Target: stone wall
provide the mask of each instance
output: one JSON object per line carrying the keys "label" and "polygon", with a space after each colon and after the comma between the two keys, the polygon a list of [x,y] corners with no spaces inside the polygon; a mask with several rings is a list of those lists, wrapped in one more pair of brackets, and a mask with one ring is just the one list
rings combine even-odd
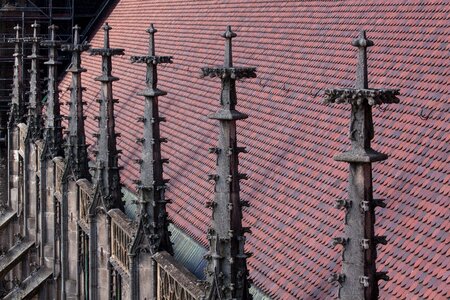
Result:
{"label": "stone wall", "polygon": [[8,187],[7,178],[7,152],[5,148],[6,147],[0,147],[0,205],[6,205],[7,203],[7,191]]}

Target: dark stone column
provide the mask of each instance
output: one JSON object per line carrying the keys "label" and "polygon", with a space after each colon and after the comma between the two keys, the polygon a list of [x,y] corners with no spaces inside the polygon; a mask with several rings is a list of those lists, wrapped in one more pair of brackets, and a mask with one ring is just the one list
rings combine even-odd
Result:
{"label": "dark stone column", "polygon": [[[8,181],[4,180],[4,176],[0,181],[0,215],[1,215],[8,205]],[[0,174],[6,174],[7,170],[7,154],[6,156],[7,149],[0,147]]]}

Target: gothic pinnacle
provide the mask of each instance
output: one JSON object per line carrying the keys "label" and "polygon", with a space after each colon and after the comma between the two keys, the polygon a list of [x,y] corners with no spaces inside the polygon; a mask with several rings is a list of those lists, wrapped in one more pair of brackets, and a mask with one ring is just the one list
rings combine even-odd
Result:
{"label": "gothic pinnacle", "polygon": [[24,39],[24,41],[30,42],[32,45],[32,54],[27,57],[31,59],[30,80],[30,88],[28,108],[28,117],[27,124],[28,126],[27,137],[30,141],[34,142],[42,137],[42,129],[43,125],[42,114],[42,100],[41,95],[39,61],[41,58],[39,55],[39,43],[41,39],[38,36],[38,28],[41,26],[35,21],[31,26],[33,29],[33,37]]}
{"label": "gothic pinnacle", "polygon": [[102,57],[102,75],[94,79],[101,82],[100,113],[98,121],[99,125],[99,129],[97,142],[96,171],[96,193],[97,197],[101,197],[103,205],[107,210],[114,208],[123,209],[119,167],[118,165],[119,155],[117,148],[117,137],[119,136],[115,131],[114,105],[117,101],[113,97],[113,89],[112,82],[119,80],[117,77],[112,76],[112,56],[124,54],[124,49],[110,48],[109,32],[112,28],[106,22],[103,27],[104,33],[104,48],[93,49],[89,50],[91,55],[98,55]]}
{"label": "gothic pinnacle", "polygon": [[67,161],[66,168],[71,168],[74,176],[78,179],[84,178],[90,180],[91,176],[89,172],[87,149],[88,145],[86,143],[84,122],[85,118],[83,112],[83,89],[81,81],[81,74],[87,70],[81,67],[81,53],[89,49],[90,45],[86,43],[80,44],[80,27],[76,24],[73,29],[73,44],[63,45],[62,50],[67,51],[72,53],[71,63],[67,71],[72,73],[69,116],[69,130],[67,140],[67,153],[66,157]]}
{"label": "gothic pinnacle", "polygon": [[371,148],[370,141],[374,138],[374,134],[371,107],[375,105],[394,103],[398,103],[399,90],[387,89],[368,89],[367,47],[373,46],[373,42],[367,39],[364,30],[352,44],[359,48],[357,73],[355,88],[351,89],[330,89],[325,92],[325,103],[351,103],[351,121],[350,130],[351,150],[335,156],[335,160],[350,163],[349,188],[349,200],[337,200],[336,208],[345,209],[344,237],[334,237],[333,245],[342,244],[342,273],[333,275],[329,280],[339,282],[339,298],[348,300],[353,299],[377,299],[379,294],[378,279],[389,279],[386,275],[376,271],[377,245],[387,243],[385,236],[375,236],[375,207],[385,205],[381,200],[373,199],[372,180],[372,163],[387,159],[387,155],[377,152]]}
{"label": "gothic pinnacle", "polygon": [[235,109],[237,102],[235,82],[239,78],[251,78],[256,76],[256,69],[245,67],[233,67],[232,46],[232,38],[237,36],[228,25],[226,32],[221,36],[225,38],[225,45],[224,66],[202,68],[203,76],[218,77],[222,80],[222,89],[220,101],[221,106],[218,112],[209,116],[209,118],[219,120],[220,132],[218,146],[210,148],[209,152],[216,155],[216,174],[211,174],[207,177],[213,181],[215,194],[214,201],[208,201],[206,205],[212,209],[212,226],[208,231],[209,251],[205,258],[209,261],[206,270],[207,281],[209,285],[209,292],[208,299],[251,299],[252,297],[249,292],[250,282],[248,278],[247,259],[250,255],[244,251],[245,241],[245,234],[251,230],[242,226],[242,206],[248,206],[248,202],[240,200],[240,181],[248,178],[246,174],[239,174],[239,153],[246,153],[245,148],[237,146],[236,121],[247,118],[245,114],[239,112]]}
{"label": "gothic pinnacle", "polygon": [[22,40],[20,37],[21,26],[17,25],[14,27],[15,33],[15,38],[7,40],[10,43],[15,43],[14,60],[14,68],[13,83],[11,105],[8,125],[11,129],[16,125],[24,121],[25,110],[25,106],[23,96],[23,80],[22,75],[23,60],[20,47]]}
{"label": "gothic pinnacle", "polygon": [[[170,240],[170,233],[168,229],[169,222],[167,216],[165,194],[165,189],[166,181],[163,177],[163,164],[168,161],[162,158],[161,153],[161,143],[163,140],[160,135],[160,123],[162,119],[159,114],[158,97],[167,94],[157,88],[157,65],[163,63],[172,63],[172,56],[156,56],[155,43],[155,33],[157,32],[152,23],[146,31],[149,33],[149,40],[148,55],[144,56],[132,56],[130,59],[132,63],[144,63],[147,65],[146,76],[146,88],[139,94],[145,97],[144,112],[142,119],[144,124],[144,129],[143,136],[140,140],[142,144],[142,158],[138,160],[140,167],[139,194],[141,207],[140,205],[139,221],[145,224],[141,227],[148,238],[151,253],[155,253],[163,250],[173,254],[172,244]],[[144,226],[151,223],[155,224],[155,226]]]}
{"label": "gothic pinnacle", "polygon": [[58,156],[63,155],[63,146],[62,148],[63,141],[60,109],[59,94],[57,84],[57,65],[61,64],[57,60],[57,47],[59,44],[55,39],[55,32],[58,27],[54,25],[49,25],[50,35],[50,40],[41,42],[41,45],[49,48],[49,54],[48,61],[43,64],[48,65],[48,83],[47,96],[46,119],[46,124],[44,134],[44,149],[43,154],[48,158],[52,158]]}

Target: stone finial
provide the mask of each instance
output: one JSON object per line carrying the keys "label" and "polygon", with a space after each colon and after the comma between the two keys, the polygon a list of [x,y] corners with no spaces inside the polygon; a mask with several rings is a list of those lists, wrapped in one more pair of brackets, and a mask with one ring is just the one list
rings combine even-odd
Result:
{"label": "stone finial", "polygon": [[23,97],[23,73],[22,75],[23,61],[21,51],[21,47],[22,39],[20,38],[21,30],[22,28],[18,25],[14,26],[15,34],[15,38],[9,39],[8,42],[15,44],[15,50],[13,55],[14,61],[13,83],[11,105],[9,119],[8,124],[9,128],[13,128],[18,124],[24,121],[25,109],[25,105]]}
{"label": "stone finial", "polygon": [[212,67],[206,67],[202,68],[202,76],[217,77],[221,78],[222,82],[222,91],[220,100],[221,107],[219,111],[209,116],[211,119],[226,120],[238,120],[247,118],[247,115],[241,113],[235,109],[237,103],[235,82],[237,79],[252,78],[256,77],[256,68],[252,67],[233,67],[232,48],[232,39],[238,35],[231,31],[231,26],[228,26],[226,32],[221,36],[225,38],[225,47],[224,66]]}
{"label": "stone finial", "polygon": [[369,89],[368,84],[367,57],[367,47],[373,46],[373,42],[367,39],[365,32],[361,31],[359,37],[351,44],[359,48],[357,74],[355,88],[339,89],[330,89],[325,92],[325,103],[347,103],[351,105],[350,139],[352,143],[350,150],[335,156],[335,160],[350,163],[349,188],[349,195],[348,199],[337,201],[336,208],[345,210],[344,237],[333,238],[333,246],[342,245],[342,272],[331,277],[329,282],[339,282],[339,298],[348,300],[353,299],[377,299],[379,294],[378,280],[389,278],[385,276],[379,276],[380,272],[376,272],[377,244],[387,244],[386,237],[375,235],[375,206],[386,207],[382,200],[373,199],[372,180],[372,162],[380,161],[387,159],[387,155],[377,152],[371,148],[371,141],[374,137],[374,133],[371,106],[399,102],[397,96],[400,92],[395,89]]}
{"label": "stone finial", "polygon": [[106,49],[110,48],[110,46],[109,31],[113,28],[107,23],[105,23],[102,27],[102,28],[104,31],[104,48]]}
{"label": "stone finial", "polygon": [[93,49],[89,50],[91,55],[98,55],[102,57],[102,75],[94,79],[101,82],[101,90],[99,102],[100,104],[100,113],[97,117],[99,125],[99,131],[97,135],[96,166],[96,174],[95,191],[94,202],[102,205],[107,210],[114,208],[123,209],[120,176],[118,162],[120,153],[117,148],[117,138],[119,135],[115,131],[114,103],[119,102],[113,96],[113,89],[112,82],[120,79],[112,75],[112,56],[125,54],[123,49],[118,49],[110,48],[109,32],[112,28],[106,23],[103,27],[104,31],[104,48]]}
{"label": "stone finial", "polygon": [[12,28],[16,31],[16,37],[15,37],[18,41],[20,38],[20,30],[22,29],[18,23],[17,25]]}
{"label": "stone finial", "polygon": [[73,28],[73,43],[74,45],[78,45],[80,42],[80,32],[81,28],[77,23]]}
{"label": "stone finial", "polygon": [[208,299],[252,299],[249,292],[250,282],[248,278],[247,259],[251,254],[245,252],[245,234],[250,232],[250,229],[242,226],[242,206],[248,206],[248,202],[240,200],[240,181],[247,179],[246,174],[239,173],[239,153],[246,153],[245,147],[237,147],[236,120],[248,118],[245,114],[236,111],[236,94],[235,81],[239,78],[250,78],[256,76],[256,69],[245,67],[233,67],[231,39],[237,35],[232,32],[229,25],[226,32],[222,35],[225,39],[225,55],[224,66],[202,68],[203,76],[220,77],[222,82],[221,107],[218,112],[209,116],[209,118],[218,120],[220,128],[217,147],[210,148],[210,153],[214,153],[217,157],[217,163],[216,174],[209,174],[207,179],[213,181],[215,188],[215,196],[213,201],[207,201],[206,206],[212,209],[212,227],[208,230],[209,250],[205,257],[208,262],[206,273],[209,290]]}
{"label": "stone finial", "polygon": [[[153,38],[154,36],[154,35],[158,30],[155,28],[153,23],[151,23],[149,27],[149,28],[146,29],[146,33],[147,31]],[[153,41],[149,41],[152,43],[153,42],[154,44],[154,39]]]}
{"label": "stone finial", "polygon": [[55,41],[56,35],[56,30],[60,29],[59,28],[57,25],[53,24],[51,24],[48,28],[50,31],[50,41],[51,41],[55,42],[56,40]]}
{"label": "stone finial", "polygon": [[38,36],[38,30],[40,26],[36,21],[30,26],[33,28],[33,37],[24,39],[24,41],[32,43],[32,54],[27,57],[31,59],[30,80],[30,88],[28,106],[28,121],[27,140],[34,142],[37,140],[42,138],[42,130],[43,126],[42,113],[42,103],[40,82],[40,78],[39,61],[41,58],[39,55],[39,43],[41,39]]}
{"label": "stone finial", "polygon": [[81,74],[87,70],[81,67],[81,53],[89,49],[90,45],[86,43],[81,44],[79,32],[81,28],[77,25],[73,29],[73,44],[67,44],[62,46],[62,50],[67,51],[72,53],[71,63],[67,70],[68,72],[72,73],[71,87],[70,88],[71,94],[69,103],[70,107],[69,112],[69,120],[66,156],[67,161],[66,168],[72,172],[65,172],[66,175],[72,174],[77,180],[82,178],[90,180],[91,176],[89,171],[87,150],[88,146],[86,142],[85,133],[83,106],[85,103],[83,100],[83,89],[81,79]]}
{"label": "stone finial", "polygon": [[227,30],[222,35],[226,40],[225,44],[224,67],[229,68],[233,67],[232,54],[232,39],[238,35],[231,30],[231,26],[227,26]]}
{"label": "stone finial", "polygon": [[375,44],[366,38],[366,33],[363,29],[360,33],[359,38],[354,40],[352,43],[352,45],[359,48],[358,59],[357,77],[355,87],[361,89],[368,89],[368,80],[367,57],[367,48],[372,46]]}
{"label": "stone finial", "polygon": [[40,24],[37,23],[37,20],[35,20],[33,24],[30,26],[35,29],[40,27]]}
{"label": "stone finial", "polygon": [[352,143],[352,150],[338,155],[335,158],[340,161],[371,162],[387,159],[387,156],[372,149],[371,146],[371,141],[374,137],[374,132],[371,109],[373,105],[377,105],[393,103],[398,103],[400,99],[396,98],[400,91],[396,89],[368,89],[367,52],[367,47],[373,46],[373,42],[367,39],[365,31],[361,31],[358,39],[354,40],[352,45],[359,48],[358,57],[357,76],[355,88],[343,88],[329,89],[325,91],[325,103],[348,103],[352,105],[352,110],[349,136]]}
{"label": "stone finial", "polygon": [[148,32],[150,36],[149,40],[148,55],[151,56],[155,56],[155,42],[154,38],[155,34],[157,31],[153,24],[150,24],[149,28],[145,31]]}
{"label": "stone finial", "polygon": [[[142,146],[142,158],[138,161],[140,165],[140,179],[138,182],[138,186],[140,201],[140,209],[139,220],[145,224],[139,228],[146,231],[138,234],[145,234],[149,243],[150,251],[152,254],[164,250],[173,255],[172,244],[170,240],[170,233],[168,229],[169,222],[166,208],[167,200],[165,199],[166,183],[169,181],[163,178],[163,167],[164,163],[168,163],[168,159],[163,159],[161,153],[161,144],[166,140],[160,136],[160,123],[166,120],[159,115],[158,97],[167,93],[157,88],[157,65],[164,63],[172,63],[172,56],[155,56],[155,41],[154,36],[157,31],[152,24],[147,30],[149,34],[149,47],[147,56],[132,56],[130,59],[132,63],[144,63],[147,65],[146,80],[146,88],[139,94],[145,97],[144,116],[137,119],[144,124],[143,138],[139,139]],[[143,241],[140,237],[136,238]]]}

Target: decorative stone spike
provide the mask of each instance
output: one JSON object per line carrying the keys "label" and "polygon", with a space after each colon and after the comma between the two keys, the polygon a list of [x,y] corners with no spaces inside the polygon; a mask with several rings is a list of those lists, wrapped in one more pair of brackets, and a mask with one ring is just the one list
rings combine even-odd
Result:
{"label": "decorative stone spike", "polygon": [[115,130],[114,103],[112,82],[120,79],[112,75],[112,57],[116,55],[124,55],[124,49],[110,48],[109,32],[112,28],[106,22],[103,27],[104,31],[104,48],[91,49],[89,54],[102,56],[102,75],[94,79],[101,82],[101,98],[100,109],[99,132],[97,143],[98,155],[96,156],[97,174],[96,172],[95,193],[94,197],[100,198],[92,201],[101,201],[103,207],[107,210],[114,208],[123,209],[123,203],[121,200],[121,190],[119,168],[118,163],[117,136]]}
{"label": "decorative stone spike", "polygon": [[33,36],[30,38],[24,38],[24,41],[32,44],[32,54],[27,57],[31,59],[30,80],[29,96],[28,107],[28,117],[27,121],[28,125],[27,136],[27,140],[34,142],[37,140],[42,138],[43,119],[42,118],[42,102],[40,82],[40,75],[41,71],[39,68],[39,61],[41,58],[39,55],[39,45],[41,38],[38,37],[38,28],[41,26],[35,21],[31,26],[33,29]]}
{"label": "decorative stone spike", "polygon": [[250,282],[248,278],[247,260],[248,254],[244,252],[245,239],[244,234],[251,230],[242,227],[242,203],[240,199],[240,179],[246,179],[245,174],[240,174],[238,170],[238,158],[239,152],[243,152],[243,148],[237,146],[236,121],[247,118],[248,116],[236,110],[237,101],[235,79],[256,77],[256,68],[240,67],[234,67],[232,59],[232,38],[237,37],[228,25],[226,32],[222,35],[225,39],[225,51],[224,66],[202,68],[203,76],[217,77],[221,78],[222,88],[219,111],[209,116],[209,118],[218,120],[220,125],[218,146],[209,149],[209,153],[214,153],[217,157],[217,174],[208,175],[210,180],[214,180],[215,188],[215,199],[206,204],[213,210],[212,227],[208,233],[209,247],[209,257],[206,272],[209,289],[208,299],[251,299],[252,297],[249,292]]}
{"label": "decorative stone spike", "polygon": [[15,43],[15,50],[13,55],[14,59],[14,71],[13,80],[12,95],[10,111],[9,120],[8,124],[9,128],[14,128],[18,124],[24,122],[25,110],[26,110],[24,101],[22,93],[23,91],[23,79],[22,75],[23,59],[21,52],[21,44],[22,40],[20,36],[21,27],[18,25],[14,27],[16,34],[15,38],[7,40],[10,43]]}
{"label": "decorative stone spike", "polygon": [[325,92],[325,103],[347,103],[351,105],[351,117],[350,130],[351,150],[335,156],[334,160],[348,162],[350,166],[349,189],[349,200],[338,200],[336,208],[346,208],[345,234],[347,241],[344,249],[345,259],[342,264],[342,274],[346,276],[344,281],[340,281],[339,299],[377,299],[379,294],[376,266],[377,250],[375,245],[387,243],[385,237],[376,236],[374,227],[375,221],[375,206],[383,206],[384,202],[373,199],[372,180],[372,162],[381,161],[387,159],[387,155],[377,152],[371,148],[371,141],[374,137],[374,133],[372,117],[372,106],[391,103],[398,103],[399,90],[393,89],[368,89],[367,57],[367,47],[373,46],[373,42],[367,39],[364,30],[352,45],[359,48],[357,76],[355,89],[330,89]]}
{"label": "decorative stone spike", "polygon": [[[147,65],[146,80],[146,88],[139,94],[145,97],[144,114],[139,120],[144,123],[144,128],[143,137],[137,140],[143,145],[142,156],[140,160],[140,180],[142,187],[140,190],[140,217],[139,221],[145,225],[140,227],[144,232],[139,232],[135,240],[134,248],[136,248],[138,242],[144,241],[141,236],[143,235],[147,236],[151,253],[155,253],[163,250],[173,255],[173,249],[168,228],[169,223],[166,207],[167,202],[165,199],[165,183],[169,181],[163,178],[163,164],[169,161],[161,157],[161,144],[167,140],[160,137],[160,123],[163,118],[159,116],[158,97],[167,93],[157,88],[157,64],[172,63],[172,56],[156,56],[155,41],[155,33],[157,32],[152,23],[147,30],[149,34],[149,43],[148,54],[144,56],[130,56],[131,63],[144,63]],[[153,226],[145,226],[152,222]],[[146,120],[151,120],[151,122],[146,122]]]}
{"label": "decorative stone spike", "polygon": [[[81,81],[81,74],[87,70],[81,67],[81,53],[89,49],[90,45],[86,43],[81,44],[79,32],[81,28],[77,25],[73,27],[73,44],[62,45],[62,50],[67,51],[72,53],[72,58],[71,63],[67,71],[72,73],[71,89],[71,97],[69,103],[70,107],[69,116],[69,130],[67,139],[66,160],[67,158],[66,170],[71,169],[71,172],[75,177],[75,179],[79,179],[83,178],[91,180],[91,176],[89,171],[87,150],[88,146],[86,143],[84,122],[85,118],[83,114],[83,105],[84,103],[82,93],[84,89],[83,89]],[[65,172],[67,176],[70,172]]]}
{"label": "decorative stone spike", "polygon": [[57,61],[57,47],[59,44],[55,39],[55,32],[58,27],[54,25],[49,26],[50,32],[50,40],[41,42],[41,46],[48,47],[48,56],[49,60],[45,63],[48,67],[48,82],[46,116],[46,124],[44,134],[44,146],[42,155],[49,159],[63,155],[63,142],[62,123],[61,125],[62,118],[60,111],[59,92],[57,86],[57,66],[61,63]]}

